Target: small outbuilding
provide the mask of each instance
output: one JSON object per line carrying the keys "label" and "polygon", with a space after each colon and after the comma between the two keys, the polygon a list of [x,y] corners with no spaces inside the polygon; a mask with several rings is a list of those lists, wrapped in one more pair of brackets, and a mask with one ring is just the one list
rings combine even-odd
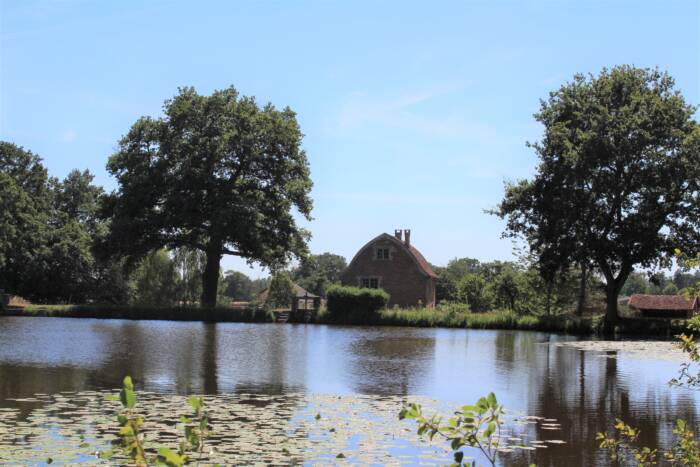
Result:
{"label": "small outbuilding", "polygon": [[[297,284],[293,284],[295,299],[291,306],[292,313],[298,310],[303,311],[309,311],[318,310],[320,303],[320,297],[309,292]],[[267,301],[269,290],[266,288],[258,294],[258,302],[263,303]]]}
{"label": "small outbuilding", "polygon": [[644,317],[663,318],[689,318],[698,312],[698,298],[688,299],[679,295],[660,295],[634,294],[629,299],[628,306],[637,311]]}
{"label": "small outbuilding", "polygon": [[432,307],[436,304],[436,282],[437,276],[426,259],[411,243],[410,230],[395,230],[394,235],[384,233],[371,240],[360,249],[341,276],[342,285],[369,288],[380,288],[384,290],[390,295],[389,306],[397,305],[401,307],[421,306]]}

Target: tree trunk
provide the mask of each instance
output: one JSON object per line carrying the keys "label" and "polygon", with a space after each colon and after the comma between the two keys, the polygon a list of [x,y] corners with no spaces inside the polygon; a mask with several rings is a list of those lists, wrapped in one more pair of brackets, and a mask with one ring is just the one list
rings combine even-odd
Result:
{"label": "tree trunk", "polygon": [[633,269],[632,263],[622,263],[618,277],[614,276],[613,272],[606,262],[599,258],[598,265],[606,280],[605,290],[606,294],[606,312],[604,320],[604,333],[611,333],[619,320],[618,309],[618,299],[619,293]]}
{"label": "tree trunk", "polygon": [[202,277],[202,285],[201,306],[206,307],[212,307],[216,306],[217,300],[218,284],[219,280],[220,262],[222,254],[221,247],[218,243],[211,241],[207,247],[206,256],[206,263]]}
{"label": "tree trunk", "polygon": [[581,277],[579,294],[579,298],[577,306],[577,314],[580,318],[583,314],[585,305],[586,295],[587,270],[587,266],[583,263],[581,263]]}
{"label": "tree trunk", "polygon": [[615,325],[619,320],[618,311],[618,294],[619,292],[616,286],[615,282],[606,285],[606,308],[605,321],[606,327],[611,327]]}

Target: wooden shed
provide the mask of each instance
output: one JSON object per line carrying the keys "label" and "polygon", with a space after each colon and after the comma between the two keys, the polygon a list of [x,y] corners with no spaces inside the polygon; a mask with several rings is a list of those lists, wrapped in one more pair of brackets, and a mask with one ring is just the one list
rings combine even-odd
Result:
{"label": "wooden shed", "polygon": [[698,312],[698,298],[688,299],[679,295],[660,295],[634,294],[630,298],[628,303],[629,307],[638,311],[643,317],[666,318],[689,318]]}

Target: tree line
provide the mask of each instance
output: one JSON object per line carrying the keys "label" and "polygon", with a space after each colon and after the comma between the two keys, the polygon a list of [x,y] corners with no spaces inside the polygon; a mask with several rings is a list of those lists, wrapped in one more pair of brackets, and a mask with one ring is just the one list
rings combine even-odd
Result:
{"label": "tree line", "polygon": [[[105,190],[93,183],[94,177],[89,171],[72,170],[63,180],[50,176],[39,155],[8,142],[0,142],[0,197],[3,207],[0,223],[0,288],[36,302],[65,303],[83,303],[92,302],[168,306],[179,304],[195,304],[199,302],[202,289],[201,279],[206,261],[203,252],[184,247],[169,251],[163,248],[152,251],[140,257],[113,257],[102,248],[109,233],[109,218],[102,215]],[[219,300],[249,300],[266,286],[267,279],[254,280],[239,272],[228,271],[219,277],[220,291]]]}
{"label": "tree line", "polygon": [[[133,124],[106,163],[119,188],[108,193],[94,184],[90,172],[72,171],[63,181],[49,177],[38,156],[7,141],[0,146],[0,288],[40,301],[102,301],[127,302],[151,285],[153,274],[167,276],[162,291],[177,284],[182,293],[176,300],[213,306],[224,291],[235,285],[241,290],[249,286],[242,277],[222,274],[219,266],[223,255],[235,255],[279,272],[294,259],[300,260],[290,277],[317,295],[338,279],[345,260],[332,254],[309,257],[309,232],[297,225],[297,217],[311,219],[312,202],[310,170],[295,112],[262,104],[230,87],[203,97],[192,88],[183,88],[163,105],[163,118],[142,117]],[[574,295],[580,313],[593,284],[599,282],[605,295],[607,326],[613,326],[618,318],[618,298],[626,283],[639,282],[634,270],[670,267],[679,249],[691,258],[700,252],[700,126],[694,118],[697,107],[686,103],[669,74],[653,69],[619,66],[595,75],[577,75],[543,100],[534,118],[545,128],[541,140],[529,145],[539,158],[534,178],[506,183],[503,201],[490,212],[506,220],[505,236],[523,240],[527,251],[526,262],[470,264],[470,260],[458,260],[444,268],[437,290],[445,300],[464,300],[475,310],[496,306],[514,309],[552,311]]]}
{"label": "tree line", "polygon": [[[295,213],[310,220],[312,204],[309,194],[312,186],[306,153],[301,149],[302,135],[294,113],[290,108],[278,109],[271,104],[259,105],[254,98],[240,95],[232,86],[203,97],[192,88],[181,88],[173,98],[164,102],[162,118],[141,117],[120,140],[116,152],[107,160],[107,170],[117,180],[118,188],[108,193],[94,185],[91,173],[74,171],[63,182],[49,177],[38,155],[5,141],[0,147],[0,197],[3,207],[0,222],[0,288],[39,301],[80,302],[91,301],[126,302],[138,300],[161,302],[176,283],[180,301],[197,301],[206,307],[215,305],[220,294],[221,275],[220,266],[222,255],[236,255],[272,268],[307,254],[309,233],[296,224]],[[162,297],[145,295],[146,288],[157,287]],[[229,285],[237,280],[232,275]]]}

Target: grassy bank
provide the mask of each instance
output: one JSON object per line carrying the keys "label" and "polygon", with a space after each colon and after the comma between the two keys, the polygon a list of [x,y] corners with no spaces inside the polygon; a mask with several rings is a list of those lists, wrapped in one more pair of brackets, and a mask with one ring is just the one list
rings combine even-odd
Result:
{"label": "grassy bank", "polygon": [[[382,310],[366,325],[385,326],[431,327],[485,329],[525,330],[583,335],[598,335],[602,329],[602,317],[592,317],[580,318],[567,315],[543,316],[519,315],[510,311],[495,311],[480,313],[473,313],[457,305],[432,309],[422,308],[399,309],[395,308]],[[0,315],[35,316],[77,318],[191,321],[224,322],[274,322],[274,315],[263,310],[245,309],[233,309],[229,307],[206,308],[192,307],[158,308],[154,307],[106,305],[30,305],[25,307],[0,312]],[[672,337],[686,330],[686,320],[626,318],[621,320],[616,332],[625,335],[642,335],[662,337]],[[329,315],[323,309],[311,322],[319,324],[337,324],[329,319]]]}
{"label": "grassy bank", "polygon": [[[521,315],[511,311],[495,311],[480,313],[474,313],[467,311],[460,311],[458,307],[437,308],[433,309],[420,308],[402,309],[386,309],[381,311],[377,324],[401,326],[484,329],[528,330],[583,335],[599,335],[603,329],[603,316],[579,317],[568,315],[539,316]],[[615,330],[615,334],[666,337],[672,337],[686,331],[687,320],[653,319],[628,317],[621,319]]]}
{"label": "grassy bank", "polygon": [[229,307],[204,308],[196,307],[171,307],[167,308],[140,306],[106,305],[30,305],[20,310],[4,313],[25,316],[34,316],[78,318],[149,320],[196,321],[227,322],[271,322],[275,320],[271,314],[263,310],[247,309],[233,309]]}
{"label": "grassy bank", "polygon": [[575,334],[594,334],[600,326],[599,320],[590,318],[577,318],[566,316],[524,316],[508,311],[496,311],[480,313],[474,313],[466,311],[456,311],[448,309],[440,309],[414,308],[410,309],[387,309],[382,311],[379,319],[381,324],[400,326],[465,328],[474,329],[492,329],[531,330],[568,333]]}

